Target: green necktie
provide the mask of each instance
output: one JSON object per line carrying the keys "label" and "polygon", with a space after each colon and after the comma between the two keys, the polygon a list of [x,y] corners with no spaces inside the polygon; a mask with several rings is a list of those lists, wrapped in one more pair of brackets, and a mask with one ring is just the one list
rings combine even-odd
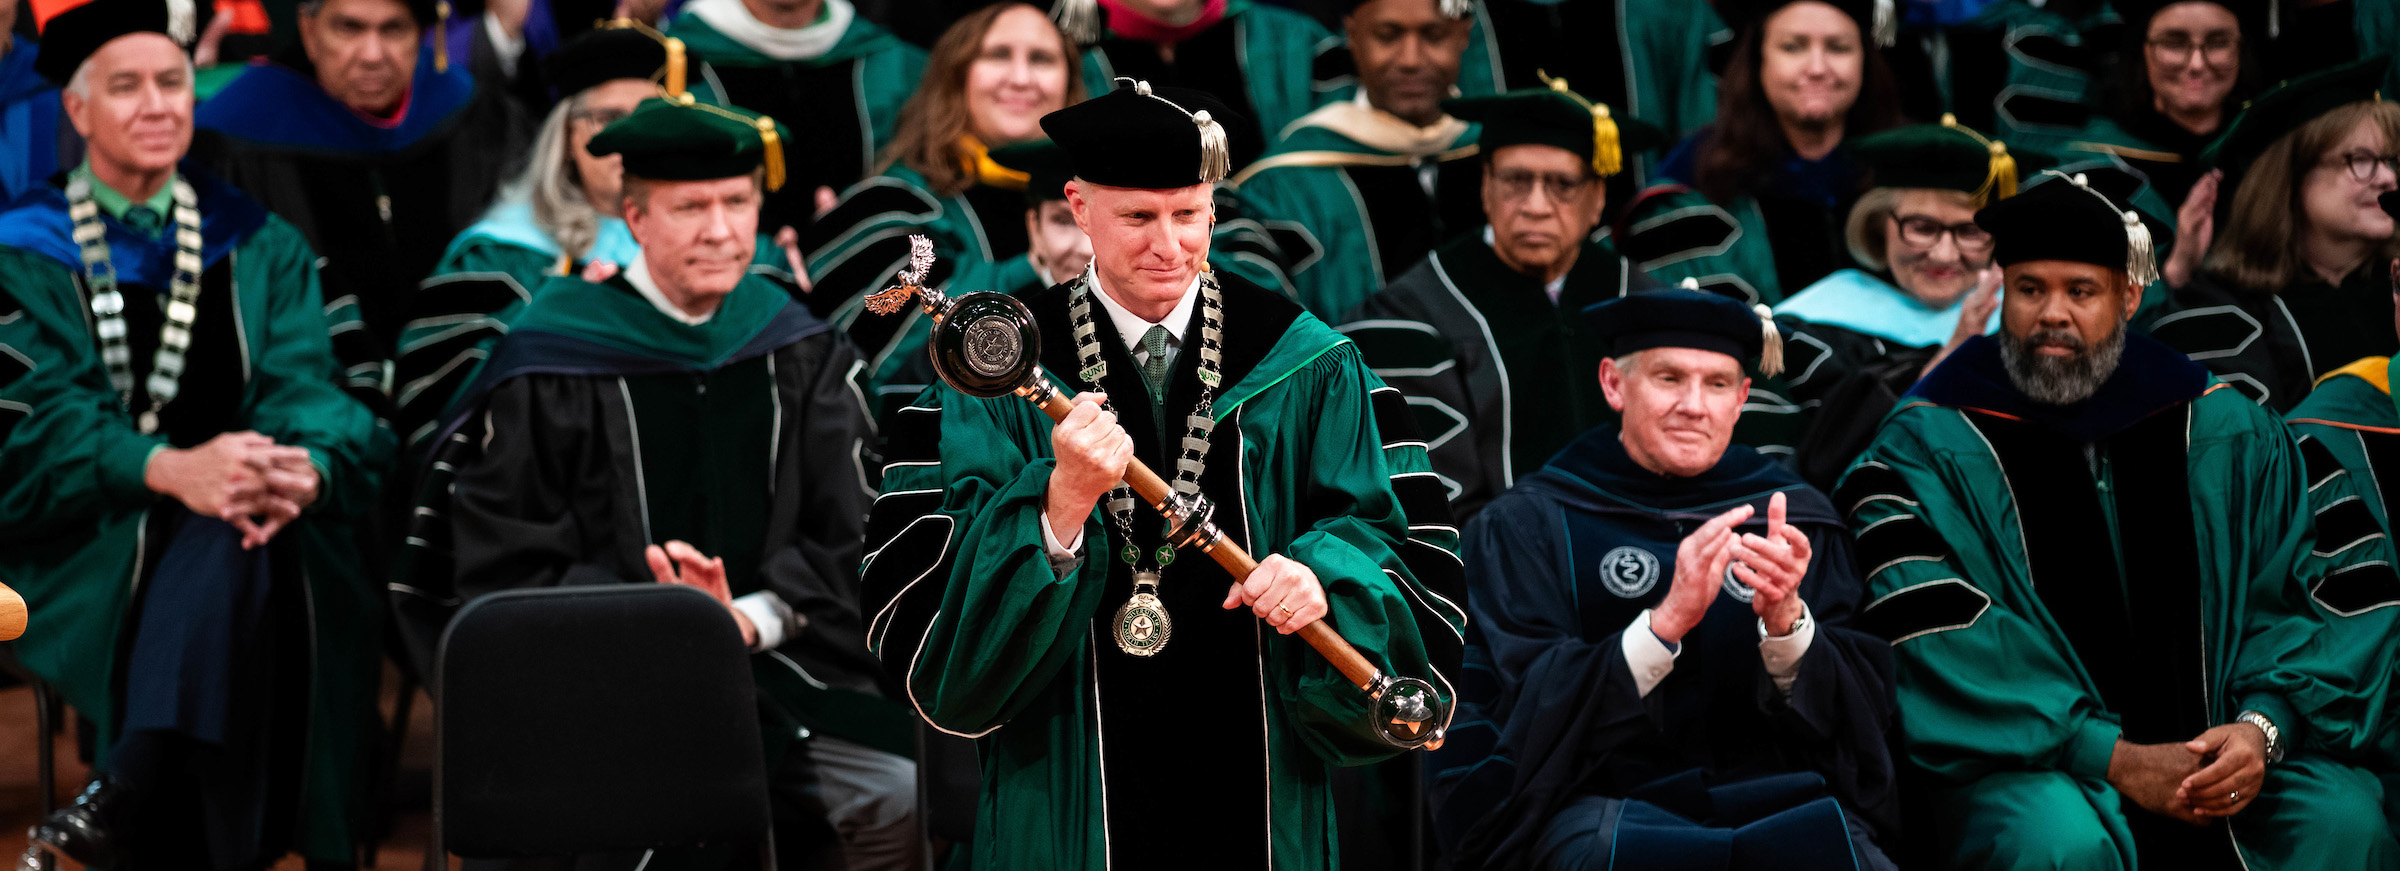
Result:
{"label": "green necktie", "polygon": [[1163,388],[1169,371],[1168,350],[1169,332],[1162,326],[1153,325],[1142,337],[1142,349],[1148,356],[1142,367],[1142,374],[1154,398],[1163,403],[1165,398]]}
{"label": "green necktie", "polygon": [[147,207],[138,205],[128,208],[120,218],[121,222],[130,229],[147,237],[156,238],[164,225],[164,219],[158,212]]}

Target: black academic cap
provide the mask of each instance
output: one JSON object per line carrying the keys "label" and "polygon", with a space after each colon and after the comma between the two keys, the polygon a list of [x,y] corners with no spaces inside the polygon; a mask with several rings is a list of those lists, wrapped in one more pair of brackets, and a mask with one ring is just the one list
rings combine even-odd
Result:
{"label": "black academic cap", "polygon": [[188,50],[213,15],[213,3],[208,0],[92,0],[53,15],[40,28],[41,44],[34,62],[35,71],[51,82],[63,87],[85,60],[109,42],[121,36],[148,32],[161,33]]}
{"label": "black academic cap", "polygon": [[[2266,40],[2267,25],[2270,17],[2269,0],[2197,0],[2222,7],[2235,16],[2243,41],[2263,44]],[[2109,3],[2137,43],[2146,38],[2151,18],[2168,6],[2194,0],[2109,0]]]}
{"label": "black academic cap", "polygon": [[1076,178],[1105,186],[1150,189],[1173,189],[1221,181],[1231,169],[1227,126],[1245,122],[1209,93],[1192,89],[1152,86],[1146,82],[1120,77],[1115,91],[1043,116],[1041,127],[1068,155]]}
{"label": "black academic cap", "polygon": [[1443,110],[1462,120],[1480,122],[1483,126],[1476,143],[1486,156],[1504,147],[1527,144],[1549,145],[1567,150],[1584,159],[1599,176],[1613,176],[1623,168],[1626,154],[1646,152],[1667,143],[1664,130],[1629,116],[1616,116],[1606,104],[1595,103],[1569,90],[1565,79],[1547,78],[1548,87],[1522,89],[1492,96],[1445,99]]}
{"label": "black academic cap", "polygon": [[[1762,374],[1775,375],[1781,370],[1781,331],[1761,307],[1753,308],[1729,297],[1686,287],[1639,292],[1587,306],[1582,311],[1589,328],[1614,357],[1659,347],[1680,347],[1725,353],[1748,366],[1756,361]],[[1777,336],[1770,344],[1768,334]]]}
{"label": "black academic cap", "polygon": [[2380,99],[2379,87],[2390,61],[2390,55],[2377,55],[2280,82],[2250,101],[2218,137],[2199,155],[2202,163],[2239,173],[2279,138],[2346,104]]}
{"label": "black academic cap", "polygon": [[[1871,40],[1874,45],[1888,47],[1896,41],[1901,0],[1818,0],[1839,9],[1855,21],[1863,38]],[[1717,0],[1715,7],[1719,16],[1737,36],[1746,33],[1785,7],[1801,0]]]}
{"label": "black academic cap", "polygon": [[[1473,14],[1475,0],[1434,0],[1438,13],[1452,19],[1465,19]],[[1340,0],[1340,7],[1345,15],[1374,0]]]}
{"label": "black academic cap", "polygon": [[1051,140],[1043,139],[994,148],[987,153],[992,161],[1008,169],[1029,174],[1030,178],[1024,190],[1029,205],[1064,199],[1063,185],[1074,178],[1073,166],[1067,152]]}
{"label": "black academic cap", "polygon": [[2102,191],[2085,174],[2066,175],[2053,170],[2044,172],[2042,180],[2016,196],[1985,207],[1975,214],[1975,222],[1994,236],[1994,262],[2003,267],[2031,261],[2056,260],[2088,263],[2123,271],[2144,287],[2157,279],[2155,241],[2163,235],[2153,222]]}
{"label": "black academic cap", "polygon": [[1909,125],[1861,137],[1852,146],[1853,157],[1871,171],[1875,187],[1946,189],[1973,194],[1979,207],[2014,195],[2031,175],[2056,163],[2055,157],[2039,152],[2011,148],[1957,123],[1954,117],[1945,113],[1940,124]]}
{"label": "black academic cap", "polygon": [[629,19],[617,19],[567,41],[543,60],[551,84],[562,99],[609,81],[620,79],[643,79],[661,83],[667,95],[680,94],[685,88],[685,54],[681,40]]}
{"label": "black academic cap", "polygon": [[747,175],[765,166],[767,190],[780,189],[785,177],[785,144],[791,141],[790,131],[769,117],[739,109],[699,103],[689,95],[645,99],[634,112],[608,126],[590,140],[586,148],[593,156],[622,155],[624,173],[642,179],[677,181],[721,179]]}

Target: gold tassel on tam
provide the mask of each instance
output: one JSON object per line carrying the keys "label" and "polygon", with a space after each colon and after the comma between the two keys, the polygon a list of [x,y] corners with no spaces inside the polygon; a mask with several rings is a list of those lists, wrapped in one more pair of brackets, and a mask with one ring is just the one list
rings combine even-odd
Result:
{"label": "gold tassel on tam", "polygon": [[1055,0],[1051,10],[1052,19],[1065,36],[1078,47],[1089,45],[1098,42],[1102,36],[1101,11],[1096,0]]}
{"label": "gold tassel on tam", "polygon": [[1972,193],[1976,209],[1990,204],[2016,195],[2018,186],[2018,167],[2003,142],[1987,138],[1957,122],[1953,113],[1943,113],[1940,125],[1959,132],[1984,145],[1989,156],[1986,180]]}
{"label": "gold tassel on tam", "polygon": [[754,121],[759,130],[765,153],[765,189],[771,192],[779,190],[785,182],[785,161],[773,118],[762,116]]}
{"label": "gold tassel on tam", "polygon": [[1567,97],[1587,109],[1591,113],[1594,145],[1590,164],[1594,172],[1601,177],[1611,177],[1621,172],[1623,161],[1619,130],[1607,106],[1590,100],[1572,91],[1565,78],[1549,77],[1545,71],[1537,70],[1537,77],[1554,91]]}
{"label": "gold tassel on tam", "polygon": [[446,24],[452,13],[451,4],[446,0],[441,0],[435,4],[437,20],[430,34],[434,40],[433,50],[436,72],[445,73],[449,70],[449,59],[447,49]]}
{"label": "gold tassel on tam", "polygon": [[663,42],[667,58],[665,71],[664,92],[671,96],[685,93],[687,82],[686,78],[687,62],[686,47],[684,42],[678,38],[666,37]]}
{"label": "gold tassel on tam", "polygon": [[1762,350],[1758,368],[1761,374],[1772,377],[1781,373],[1784,367],[1784,341],[1776,324],[1772,319],[1772,311],[1767,305],[1753,305],[1753,310],[1762,322]]}

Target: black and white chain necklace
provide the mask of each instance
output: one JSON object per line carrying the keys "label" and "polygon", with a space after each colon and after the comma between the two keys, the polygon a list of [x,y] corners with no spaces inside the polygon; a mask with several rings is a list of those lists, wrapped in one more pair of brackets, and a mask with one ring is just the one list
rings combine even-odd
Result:
{"label": "black and white chain necklace", "polygon": [[[171,231],[176,247],[167,303],[153,364],[145,385],[150,404],[137,420],[140,432],[148,434],[158,431],[160,411],[177,396],[196,319],[202,264],[202,238],[196,190],[179,176],[171,181],[174,202]],[[120,291],[99,207],[92,198],[92,179],[80,172],[70,179],[66,191],[74,241],[78,244],[105,368],[125,407],[131,408],[134,385],[123,295]]]}

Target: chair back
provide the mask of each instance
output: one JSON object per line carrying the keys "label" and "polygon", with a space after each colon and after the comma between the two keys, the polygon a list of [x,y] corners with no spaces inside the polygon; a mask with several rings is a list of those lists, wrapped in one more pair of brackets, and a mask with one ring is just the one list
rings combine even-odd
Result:
{"label": "chair back", "polygon": [[738,630],[723,605],[697,589],[660,583],[511,590],[480,597],[462,608],[442,636],[437,657],[435,828],[440,848],[467,857],[545,856],[723,842],[758,843],[769,833],[770,817],[753,678]]}

